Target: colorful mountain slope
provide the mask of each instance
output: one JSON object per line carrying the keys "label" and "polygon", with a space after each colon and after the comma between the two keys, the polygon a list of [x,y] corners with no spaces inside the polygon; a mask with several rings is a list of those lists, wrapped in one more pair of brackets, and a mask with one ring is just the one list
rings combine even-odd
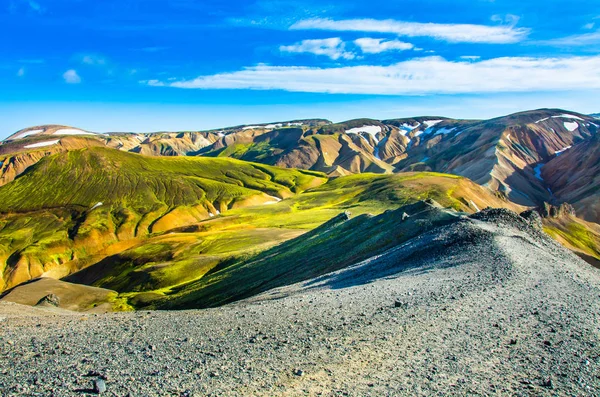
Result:
{"label": "colorful mountain slope", "polygon": [[0,259],[3,263],[1,290],[45,274],[61,277],[87,265],[93,255],[105,256],[129,247],[150,234],[196,223],[231,209],[254,205],[270,204],[325,182],[323,175],[304,171],[281,169],[229,159],[189,158],[165,158],[147,157],[105,148],[89,148],[45,157],[12,182],[0,188]]}

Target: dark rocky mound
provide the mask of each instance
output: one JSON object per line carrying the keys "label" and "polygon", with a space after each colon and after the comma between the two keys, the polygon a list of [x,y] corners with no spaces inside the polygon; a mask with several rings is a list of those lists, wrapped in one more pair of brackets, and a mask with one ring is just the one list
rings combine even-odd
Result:
{"label": "dark rocky mound", "polygon": [[59,307],[60,303],[60,299],[57,295],[53,294],[48,294],[39,300],[36,306],[46,306]]}

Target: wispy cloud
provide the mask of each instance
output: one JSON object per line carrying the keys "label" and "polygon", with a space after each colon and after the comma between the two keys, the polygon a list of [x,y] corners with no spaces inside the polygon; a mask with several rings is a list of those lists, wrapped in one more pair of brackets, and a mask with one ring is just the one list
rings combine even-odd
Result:
{"label": "wispy cloud", "polygon": [[355,58],[354,54],[345,50],[345,43],[339,38],[329,38],[327,39],[322,39],[304,40],[298,43],[292,45],[280,47],[280,51],[292,53],[310,53],[316,55],[320,55],[327,56],[333,60],[337,60],[341,58],[349,60]]}
{"label": "wispy cloud", "polygon": [[402,62],[387,66],[360,66],[329,68],[317,68],[296,66],[284,67],[261,65],[234,72],[203,76],[192,80],[171,82],[154,80],[141,82],[148,85],[195,89],[227,89],[280,90],[317,93],[394,95],[452,94],[465,93],[514,92],[574,90],[581,89],[587,90],[600,88],[600,56],[586,57],[548,58],[507,57],[478,61],[449,61],[439,57],[425,57]]}
{"label": "wispy cloud", "polygon": [[447,24],[411,22],[392,20],[359,19],[341,20],[315,18],[296,22],[289,29],[296,30],[354,31],[359,32],[371,32],[395,34],[399,36],[414,37],[428,37],[453,43],[486,43],[495,44],[516,43],[527,37],[530,29],[524,28],[517,28],[513,24],[509,25],[492,26],[469,24]]}
{"label": "wispy cloud", "polygon": [[63,78],[66,83],[71,84],[76,84],[81,83],[81,79],[76,70],[72,69],[69,69],[71,70],[67,70],[63,75]]}
{"label": "wispy cloud", "polygon": [[24,77],[25,75],[25,69],[26,68],[22,67],[17,71],[17,76],[20,77]]}
{"label": "wispy cloud", "polygon": [[163,51],[169,49],[169,47],[159,46],[154,46],[152,47],[146,47],[138,49],[138,51],[140,51],[150,53],[154,53]]}
{"label": "wispy cloud", "polygon": [[397,40],[388,40],[372,38],[361,38],[354,41],[355,44],[360,47],[363,53],[373,54],[396,50],[410,50],[414,48],[413,44],[404,42]]}
{"label": "wispy cloud", "polygon": [[538,44],[554,46],[561,47],[577,47],[593,45],[600,45],[600,29],[598,31],[587,33],[568,36],[549,40],[541,41],[537,41],[532,44]]}
{"label": "wispy cloud", "polygon": [[33,11],[35,13],[40,14],[44,14],[46,10],[41,4],[33,0],[9,0],[7,10],[12,14],[19,12],[21,10],[29,11],[29,12]]}
{"label": "wispy cloud", "polygon": [[42,14],[46,11],[45,10],[40,4],[35,1],[32,0],[28,0],[27,2],[30,8],[34,11],[40,14]]}
{"label": "wispy cloud", "polygon": [[103,66],[107,64],[107,60],[103,56],[96,54],[81,54],[77,56],[77,57],[81,63],[86,65]]}

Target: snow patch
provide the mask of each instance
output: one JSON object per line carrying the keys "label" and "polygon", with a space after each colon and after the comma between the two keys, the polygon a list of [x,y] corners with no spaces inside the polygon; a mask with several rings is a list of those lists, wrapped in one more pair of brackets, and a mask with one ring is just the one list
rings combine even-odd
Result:
{"label": "snow patch", "polygon": [[372,126],[366,125],[364,126],[350,129],[345,131],[346,134],[359,134],[360,132],[364,132],[369,134],[373,136],[373,137],[377,142],[376,134],[381,132],[382,128],[379,126]]}
{"label": "snow patch", "polygon": [[279,123],[277,124],[271,124],[264,126],[264,128],[269,129],[274,129],[283,127],[283,124]]}
{"label": "snow patch", "polygon": [[561,114],[563,115],[556,116],[552,116],[552,118],[562,118],[573,119],[583,121],[585,120],[577,116],[568,114]]}
{"label": "snow patch", "polygon": [[419,127],[421,124],[417,122],[417,124],[415,125],[411,125],[407,123],[403,123],[403,124],[399,126],[400,130],[400,132],[402,135],[406,135],[407,134],[413,130]]}
{"label": "snow patch", "polygon": [[568,146],[564,148],[557,151],[555,151],[555,155],[558,157],[559,156],[564,152],[572,147],[573,146]]}
{"label": "snow patch", "polygon": [[214,217],[215,215],[211,212],[208,213],[209,217]]}
{"label": "snow patch", "polygon": [[91,207],[90,211],[103,205],[103,203],[101,202],[96,203],[94,206]]}
{"label": "snow patch", "polygon": [[423,122],[423,123],[427,128],[423,131],[419,131],[414,135],[415,137],[419,136],[423,134],[429,134],[433,131],[435,126],[443,121],[444,120],[428,120]]}
{"label": "snow patch", "polygon": [[54,132],[53,135],[97,135],[97,134],[89,132],[88,132],[78,129],[64,128],[66,129],[59,129]]}
{"label": "snow patch", "polygon": [[47,141],[35,143],[35,144],[26,145],[23,147],[27,149],[32,148],[36,148],[50,146],[57,144],[61,141],[59,140],[54,140],[52,141]]}
{"label": "snow patch", "polygon": [[435,135],[444,134],[449,134],[453,132],[458,127],[449,128],[443,127],[439,129],[435,132]]}
{"label": "snow patch", "polygon": [[476,210],[478,213],[480,210],[479,208],[471,199],[470,202]]}
{"label": "snow patch", "polygon": [[38,134],[45,131],[42,129],[33,129],[35,130],[30,130],[22,133],[17,136],[16,138],[19,139],[24,138],[28,136]]}
{"label": "snow patch", "polygon": [[434,126],[442,122],[444,120],[428,120],[423,123],[429,128]]}
{"label": "snow patch", "polygon": [[576,122],[564,122],[564,125],[567,130],[571,132],[572,132],[579,128],[579,124]]}
{"label": "snow patch", "polygon": [[544,118],[539,120],[535,122],[537,124],[544,121],[548,120],[552,118],[559,118],[574,119],[583,121],[585,120],[577,116],[568,114],[560,114],[562,115],[553,116]]}

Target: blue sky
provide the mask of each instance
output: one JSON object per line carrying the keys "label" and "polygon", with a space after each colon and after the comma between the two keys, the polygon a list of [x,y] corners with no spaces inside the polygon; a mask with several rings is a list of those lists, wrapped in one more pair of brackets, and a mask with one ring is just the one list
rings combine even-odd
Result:
{"label": "blue sky", "polygon": [[24,127],[49,123],[66,124],[96,131],[145,131],[206,129],[238,124],[318,117],[337,121],[360,117],[387,118],[421,115],[438,115],[467,118],[485,118],[538,107],[561,107],[582,112],[600,112],[600,10],[597,0],[545,1],[485,0],[422,1],[324,1],[300,0],[282,1],[102,0],[4,0],[0,5],[0,139]]}

